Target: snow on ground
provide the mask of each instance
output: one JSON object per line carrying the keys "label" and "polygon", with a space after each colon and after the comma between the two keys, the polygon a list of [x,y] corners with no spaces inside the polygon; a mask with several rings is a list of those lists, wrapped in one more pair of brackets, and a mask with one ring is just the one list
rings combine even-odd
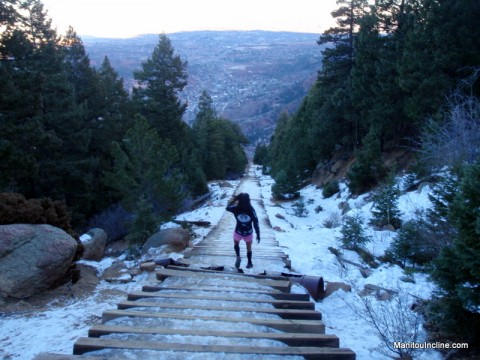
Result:
{"label": "snow on ground", "polygon": [[[342,216],[339,204],[347,201],[350,209],[346,215],[359,211],[366,223],[370,217],[372,205],[367,195],[350,198],[347,187],[342,183],[340,193],[327,199],[323,198],[321,190],[309,185],[300,192],[308,213],[305,217],[295,216],[293,205],[296,201],[276,203],[272,201],[271,194],[272,179],[256,170],[262,187],[244,187],[240,191],[251,192],[252,199],[262,198],[280,246],[291,260],[293,271],[301,274],[324,277],[326,283],[339,282],[350,284],[355,290],[348,292],[339,290],[316,304],[316,309],[323,313],[328,333],[338,335],[341,347],[351,348],[357,355],[357,359],[385,360],[390,358],[374,350],[378,348],[385,351],[386,347],[380,340],[371,324],[363,316],[362,302],[355,289],[360,290],[368,283],[397,291],[407,300],[390,312],[405,306],[404,312],[411,315],[410,307],[417,297],[427,299],[435,288],[424,274],[414,273],[415,284],[399,281],[404,274],[398,266],[383,265],[373,270],[370,276],[363,278],[357,266],[341,266],[328,247],[338,249],[344,258],[359,264],[363,262],[356,253],[342,249],[339,238]],[[32,313],[21,313],[7,316],[0,314],[0,358],[5,359],[31,359],[40,352],[72,353],[73,344],[78,337],[87,336],[89,327],[98,322],[103,311],[115,308],[117,303],[125,299],[125,294],[139,289],[142,285],[156,282],[151,273],[141,273],[133,282],[125,284],[100,283],[93,295],[85,299],[72,299],[69,304],[61,306],[50,305],[47,311]],[[219,183],[210,185],[213,195],[206,205],[177,217],[178,220],[209,220],[214,226],[220,219],[228,201],[239,182],[230,182],[234,187],[223,186]],[[429,186],[420,191],[401,195],[399,206],[404,221],[414,217],[414,212],[427,208],[430,204],[428,198]],[[394,238],[395,232],[367,230],[373,240],[365,247],[376,256],[383,254]],[[88,262],[100,274],[118,258],[106,258],[100,262]],[[441,354],[430,351],[419,354],[418,359],[442,359]],[[200,241],[211,228],[199,228],[193,243]],[[372,296],[366,296],[375,308],[381,308],[382,304]],[[423,329],[419,326],[420,337],[416,341],[424,341]],[[179,258],[183,254],[169,254],[174,258]],[[295,291],[305,291],[296,284]],[[163,227],[176,226],[170,222]]]}

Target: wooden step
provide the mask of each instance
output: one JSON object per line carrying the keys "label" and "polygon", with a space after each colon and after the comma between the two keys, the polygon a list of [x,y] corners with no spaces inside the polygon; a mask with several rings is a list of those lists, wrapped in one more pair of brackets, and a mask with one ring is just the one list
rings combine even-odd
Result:
{"label": "wooden step", "polygon": [[288,276],[284,276],[279,272],[263,273],[257,274],[241,273],[235,270],[230,270],[222,266],[224,270],[216,270],[215,267],[209,268],[199,268],[180,266],[170,265],[172,266],[168,266],[168,269],[173,270],[185,271],[189,271],[195,273],[204,273],[217,274],[224,275],[222,274],[237,276],[241,278],[244,277],[259,279],[264,279],[284,281],[290,281],[290,278]]}
{"label": "wooden step", "polygon": [[40,353],[33,358],[33,360],[103,360],[107,359],[104,356],[100,357],[84,355],[69,355],[50,353]]}
{"label": "wooden step", "polygon": [[182,286],[173,286],[151,285],[144,285],[141,289],[145,292],[170,291],[205,291],[214,293],[217,292],[225,293],[233,292],[237,294],[253,294],[266,295],[270,296],[275,299],[282,300],[310,301],[310,295],[306,294],[287,293],[283,293],[278,290],[272,289],[268,291],[262,290],[258,290],[250,288],[243,288],[239,287],[231,288],[209,287],[201,287],[194,285],[194,287]]}
{"label": "wooden step", "polygon": [[319,320],[296,320],[245,318],[237,318],[222,316],[204,316],[167,313],[149,312],[126,310],[108,310],[103,312],[102,319],[102,324],[114,319],[125,317],[154,318],[161,319],[192,320],[217,321],[229,323],[224,326],[232,326],[237,323],[248,323],[256,325],[270,327],[284,332],[303,333],[308,333],[325,334],[325,326],[323,322]]}
{"label": "wooden step", "polygon": [[83,354],[87,352],[105,349],[153,350],[158,351],[198,352],[213,353],[229,353],[260,355],[300,356],[302,356],[307,359],[330,359],[355,360],[355,355],[350,349],[322,347],[270,347],[248,346],[210,345],[187,344],[167,343],[143,341],[126,341],[110,339],[92,338],[79,338],[75,343],[73,352],[76,354]]}
{"label": "wooden step", "polygon": [[322,320],[322,316],[320,312],[314,310],[292,309],[277,309],[253,307],[239,307],[231,306],[233,307],[206,305],[197,305],[189,304],[185,305],[162,302],[163,303],[143,301],[121,301],[118,305],[118,309],[122,310],[141,307],[148,308],[174,309],[181,310],[191,310],[192,308],[200,310],[231,312],[252,312],[276,315],[284,319]]}
{"label": "wooden step", "polygon": [[[199,249],[194,248],[185,253],[186,258],[194,256],[216,256],[233,257],[231,258],[237,257],[233,251],[213,248],[209,248]],[[288,259],[288,255],[284,254],[283,252],[276,254],[265,252],[266,253],[259,252],[255,252],[252,257],[252,259],[271,259],[273,260]]]}
{"label": "wooden step", "polygon": [[213,337],[240,338],[255,339],[264,339],[280,341],[290,346],[294,346],[339,347],[339,340],[337,336],[333,335],[302,333],[278,333],[248,332],[224,331],[180,329],[161,328],[163,327],[154,328],[123,326],[95,325],[89,330],[88,337],[98,337],[114,333],[121,334],[145,334],[168,335],[176,335],[204,337],[208,336]]}
{"label": "wooden step", "polygon": [[237,280],[244,282],[248,282],[257,284],[261,286],[266,286],[278,289],[284,292],[290,292],[291,284],[290,280],[280,280],[260,279],[250,278],[244,275],[240,280],[237,274],[226,274],[198,272],[194,272],[179,270],[173,270],[167,268],[163,269],[156,269],[156,276],[158,280],[163,280],[171,276],[180,277],[195,278],[193,277],[202,278],[208,278],[215,279],[215,275],[222,280],[230,278],[233,284]]}
{"label": "wooden step", "polygon": [[146,298],[163,298],[174,299],[197,300],[207,300],[213,303],[232,302],[249,302],[259,304],[270,304],[278,309],[308,309],[315,310],[315,303],[308,301],[282,300],[268,299],[257,299],[245,297],[233,297],[209,295],[194,295],[182,293],[168,293],[158,292],[154,293],[150,292],[133,292],[128,294],[128,300],[136,300]]}

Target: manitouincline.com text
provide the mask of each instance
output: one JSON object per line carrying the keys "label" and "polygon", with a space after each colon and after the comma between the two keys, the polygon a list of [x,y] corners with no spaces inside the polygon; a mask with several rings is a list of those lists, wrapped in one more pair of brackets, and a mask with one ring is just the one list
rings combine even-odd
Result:
{"label": "manitouincline.com text", "polygon": [[429,343],[431,342],[394,342],[393,344],[395,349],[468,349],[468,343],[453,343],[435,342]]}

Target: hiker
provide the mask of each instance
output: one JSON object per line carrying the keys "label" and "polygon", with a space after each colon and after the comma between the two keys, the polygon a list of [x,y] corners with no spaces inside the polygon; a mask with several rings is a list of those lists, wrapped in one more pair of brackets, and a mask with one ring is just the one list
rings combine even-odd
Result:
{"label": "hiker", "polygon": [[236,221],[236,226],[233,235],[234,245],[234,249],[237,257],[236,258],[235,267],[239,270],[241,261],[239,244],[242,239],[246,242],[248,263],[246,267],[253,268],[252,259],[253,228],[255,228],[257,243],[260,243],[260,235],[258,219],[255,211],[251,204],[249,194],[247,193],[240,193],[233,198],[229,203],[226,209],[234,214]]}

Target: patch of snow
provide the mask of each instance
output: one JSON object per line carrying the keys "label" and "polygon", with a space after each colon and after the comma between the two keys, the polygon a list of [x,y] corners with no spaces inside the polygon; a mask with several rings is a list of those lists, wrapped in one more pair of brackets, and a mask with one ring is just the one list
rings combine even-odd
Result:
{"label": "patch of snow", "polygon": [[[239,181],[230,181],[231,186],[223,186],[219,183],[208,184],[212,194],[207,204],[189,212],[179,215],[175,220],[194,221],[210,221],[211,227],[195,227],[196,237],[192,240],[193,244],[201,240],[218,222],[224,213],[228,201],[236,191],[249,192],[252,200],[263,202],[281,249],[288,255],[292,262],[293,272],[313,276],[322,276],[326,282],[343,282],[362,289],[364,285],[371,284],[401,292],[410,296],[425,299],[431,295],[435,288],[426,275],[421,273],[412,274],[415,283],[405,283],[399,279],[405,275],[400,267],[385,264],[373,269],[371,275],[364,279],[358,267],[350,264],[341,265],[329,248],[336,249],[346,259],[365,266],[358,254],[341,248],[340,234],[340,224],[343,217],[357,211],[361,213],[366,225],[371,217],[372,202],[367,194],[351,199],[347,186],[340,182],[340,192],[327,199],[323,198],[321,190],[309,185],[300,192],[308,213],[305,217],[297,217],[292,206],[296,201],[276,203],[272,198],[271,191],[272,179],[259,173],[258,166],[257,170],[260,186],[247,185],[238,190]],[[156,284],[156,279],[146,272],[134,277],[134,282],[124,284],[101,282],[92,296],[82,300],[74,299],[64,307],[51,306],[49,310],[28,314],[0,315],[0,359],[30,359],[42,352],[52,352],[71,354],[73,344],[77,338],[87,336],[89,327],[98,322],[103,311],[115,308],[128,292],[136,291],[146,284]],[[357,359],[385,360],[389,358],[374,349],[384,346],[371,325],[351,304],[358,303],[358,296],[355,291],[349,292],[339,290],[315,304],[317,310],[323,313],[323,318],[328,333],[337,335],[340,339],[340,346],[351,348],[357,355]],[[428,195],[431,190],[429,186],[424,186],[421,192],[404,193],[398,200],[403,222],[415,218],[415,212],[423,211],[431,206]],[[376,231],[369,228],[366,233],[373,240],[364,247],[375,256],[384,255],[396,233],[387,231]],[[126,260],[123,256],[118,258],[105,258],[98,262],[81,260],[81,263],[94,267],[99,276],[117,260]],[[228,279],[197,279],[196,286],[213,287],[228,291]],[[147,359],[159,353],[148,351],[124,351],[116,354],[121,358]],[[424,351],[417,359],[442,359],[437,351]],[[203,329],[218,329],[218,322],[199,321],[198,326]],[[339,206],[340,202],[348,202],[350,210],[342,216]],[[225,354],[225,359],[246,359],[252,356]],[[166,352],[165,357],[183,359],[182,354]],[[292,292],[305,293],[305,288],[294,284]],[[204,353],[188,357],[194,359],[212,358]],[[136,318],[110,320],[114,323],[123,321],[134,323]],[[176,260],[182,257],[180,252],[168,256]],[[96,356],[113,352],[109,350],[96,352]],[[174,286],[176,279],[168,278],[168,282]],[[244,331],[249,331],[251,324],[245,324]],[[102,295],[104,291],[110,291],[110,296]],[[277,359],[274,355],[261,359]],[[169,222],[165,227],[177,225]],[[252,307],[247,301],[243,306]],[[228,306],[228,304],[215,304],[219,306]],[[128,266],[136,265],[133,260]],[[243,316],[253,316],[249,312]]]}

